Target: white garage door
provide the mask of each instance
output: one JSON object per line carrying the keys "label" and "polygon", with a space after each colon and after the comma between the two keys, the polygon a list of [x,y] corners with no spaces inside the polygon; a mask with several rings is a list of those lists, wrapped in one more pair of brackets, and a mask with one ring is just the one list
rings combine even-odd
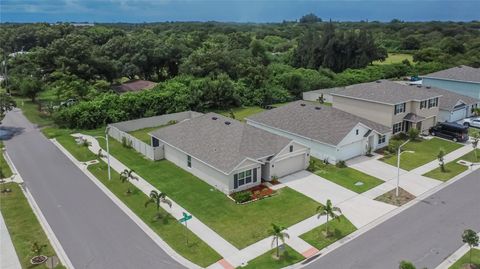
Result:
{"label": "white garage door", "polygon": [[272,176],[282,177],[291,174],[305,169],[305,154],[301,154],[299,155],[298,155],[283,159],[275,162],[275,167],[271,173]]}
{"label": "white garage door", "polygon": [[340,156],[339,160],[346,160],[362,155],[364,151],[364,145],[363,141],[360,141],[347,145],[344,146],[339,149],[339,156]]}
{"label": "white garage door", "polygon": [[452,112],[451,117],[450,115],[450,120],[451,122],[455,122],[459,120],[464,119],[466,116],[466,110],[467,109],[463,108]]}

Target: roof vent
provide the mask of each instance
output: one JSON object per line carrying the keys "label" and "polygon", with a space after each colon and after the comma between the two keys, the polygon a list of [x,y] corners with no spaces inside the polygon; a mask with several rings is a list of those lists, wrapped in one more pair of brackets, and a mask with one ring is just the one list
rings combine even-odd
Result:
{"label": "roof vent", "polygon": [[230,125],[232,123],[228,121],[223,122],[226,124],[224,125]]}
{"label": "roof vent", "polygon": [[432,87],[430,86],[426,86],[427,89],[430,89]]}
{"label": "roof vent", "polygon": [[320,110],[322,108],[317,106],[315,108],[316,110]]}
{"label": "roof vent", "polygon": [[422,86],[421,85],[417,85],[417,88],[422,88]]}
{"label": "roof vent", "polygon": [[299,104],[303,107],[305,107],[307,105],[304,103]]}
{"label": "roof vent", "polygon": [[213,120],[217,120],[219,118],[215,117],[210,118]]}
{"label": "roof vent", "polygon": [[376,80],[376,83],[381,83],[383,81],[380,80]]}

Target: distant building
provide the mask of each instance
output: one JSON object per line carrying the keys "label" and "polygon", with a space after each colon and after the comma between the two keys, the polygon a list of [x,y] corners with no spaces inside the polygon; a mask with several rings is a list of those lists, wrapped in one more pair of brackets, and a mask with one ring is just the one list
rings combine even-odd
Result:
{"label": "distant building", "polygon": [[144,90],[152,89],[156,84],[155,82],[143,80],[132,80],[134,81],[129,81],[125,83],[119,85],[113,86],[113,89],[118,93],[134,92],[138,92]]}
{"label": "distant building", "polygon": [[454,92],[460,94],[472,97],[480,100],[480,68],[475,68],[463,65],[455,67],[437,72],[422,76],[422,85],[436,87]]}

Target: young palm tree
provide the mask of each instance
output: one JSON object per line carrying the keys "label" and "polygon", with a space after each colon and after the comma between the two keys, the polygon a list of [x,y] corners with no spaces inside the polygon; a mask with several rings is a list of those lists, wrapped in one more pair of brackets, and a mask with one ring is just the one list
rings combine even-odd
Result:
{"label": "young palm tree", "polygon": [[[133,173],[135,172],[132,170],[126,169],[120,173],[120,180],[124,183],[133,179],[138,181],[138,179]],[[130,194],[131,192],[130,188],[127,189],[127,194]]]}
{"label": "young palm tree", "polygon": [[480,139],[480,132],[474,132],[471,137],[472,139],[472,145],[474,152],[476,162],[478,159],[478,158],[476,150],[478,146]]}
{"label": "young palm tree", "polygon": [[340,220],[339,216],[336,213],[342,214],[340,208],[336,207],[333,206],[331,201],[329,198],[326,203],[326,205],[321,205],[317,208],[318,218],[325,216],[327,217],[327,220],[325,224],[326,230],[326,237],[330,236],[329,235],[328,224],[330,217],[332,220],[336,219]]}
{"label": "young palm tree", "polygon": [[145,204],[145,207],[152,203],[156,205],[157,213],[157,214],[155,217],[156,221],[157,220],[163,217],[162,216],[159,211],[161,203],[165,203],[165,204],[169,205],[170,209],[172,207],[172,203],[168,198],[167,200],[166,195],[165,193],[157,192],[156,190],[152,190],[149,196],[150,197]]}
{"label": "young palm tree", "polygon": [[284,233],[285,228],[281,226],[278,226],[272,223],[272,228],[269,232],[269,236],[273,236],[272,245],[276,245],[276,257],[279,258],[279,239],[283,243],[285,242],[285,238],[289,238],[289,236],[285,231]]}
{"label": "young palm tree", "polygon": [[438,152],[437,159],[438,159],[440,168],[442,172],[446,172],[445,168],[444,159],[445,155],[445,151],[442,149],[440,149],[439,154]]}

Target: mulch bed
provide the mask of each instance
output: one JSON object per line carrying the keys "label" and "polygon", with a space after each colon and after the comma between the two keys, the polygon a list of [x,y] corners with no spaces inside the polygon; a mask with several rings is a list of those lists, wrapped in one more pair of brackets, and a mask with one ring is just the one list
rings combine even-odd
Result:
{"label": "mulch bed", "polygon": [[407,203],[416,198],[414,195],[408,192],[401,188],[399,188],[399,195],[397,198],[396,194],[396,190],[394,187],[394,189],[376,198],[375,199],[375,200],[397,206],[401,206]]}

